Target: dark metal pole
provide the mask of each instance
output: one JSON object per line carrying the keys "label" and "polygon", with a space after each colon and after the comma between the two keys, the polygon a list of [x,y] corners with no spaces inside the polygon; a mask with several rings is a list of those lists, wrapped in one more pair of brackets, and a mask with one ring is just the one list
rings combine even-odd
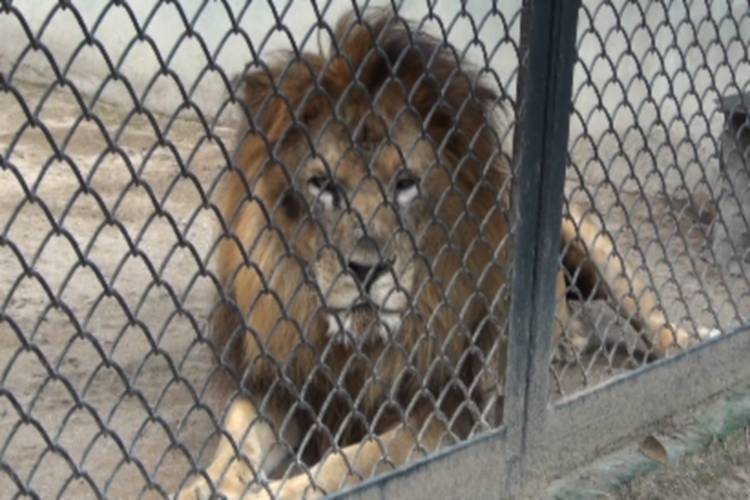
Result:
{"label": "dark metal pole", "polygon": [[521,80],[524,86],[519,91],[520,129],[515,145],[517,182],[514,198],[517,227],[511,314],[511,337],[509,343],[509,363],[507,372],[505,421],[510,434],[508,490],[505,495],[514,497],[534,491],[537,480],[543,480],[543,471],[533,450],[540,449],[534,438],[543,435],[549,388],[549,364],[555,307],[555,280],[559,267],[560,235],[571,101],[573,69],[576,57],[577,16],[581,0],[529,0],[524,4],[523,40],[528,51],[524,56],[526,74]]}

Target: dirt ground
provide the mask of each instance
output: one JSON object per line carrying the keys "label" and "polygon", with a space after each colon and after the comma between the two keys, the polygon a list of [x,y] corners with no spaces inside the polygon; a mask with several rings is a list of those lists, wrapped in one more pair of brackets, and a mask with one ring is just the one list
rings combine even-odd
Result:
{"label": "dirt ground", "polygon": [[[110,498],[159,497],[174,490],[190,469],[189,454],[204,459],[212,451],[217,402],[211,398],[212,352],[206,341],[206,319],[217,289],[209,273],[218,219],[208,203],[225,159],[220,142],[209,140],[204,128],[188,110],[175,121],[156,117],[170,144],[164,146],[146,117],[98,103],[93,110],[99,120],[84,120],[73,94],[62,88],[46,98],[38,116],[62,151],[58,153],[40,128],[27,125],[25,106],[34,111],[47,89],[25,85],[15,86],[24,105],[11,93],[0,93],[0,147],[10,168],[0,169],[0,309],[6,320],[0,323],[0,492],[32,490],[42,498],[95,498],[99,493]],[[627,216],[635,230],[615,232],[627,258],[654,276],[674,323],[725,329],[739,323],[750,310],[746,279],[729,283],[716,271],[704,249],[707,225],[691,206],[676,206],[673,200],[653,199],[646,206],[638,195],[613,189],[600,191],[596,200],[612,206],[619,195],[623,206],[608,210],[607,222],[618,229]],[[642,363],[631,355],[617,357],[607,350],[597,350],[577,362],[552,364],[559,393],[569,393]],[[605,307],[580,307],[583,325],[604,340],[626,328]],[[644,499],[662,483],[645,483],[631,494]],[[233,130],[216,126],[211,132],[231,143]],[[733,447],[732,457],[747,464],[747,453]],[[650,240],[643,256],[629,250]],[[111,153],[103,128],[117,145]],[[655,233],[667,244],[652,244]],[[659,221],[657,225],[647,224],[650,217]]]}
{"label": "dirt ground", "polygon": [[[13,492],[19,479],[43,498],[94,498],[96,490],[109,498],[131,498],[144,491],[151,497],[174,489],[190,467],[181,443],[196,457],[214,427],[206,407],[196,406],[209,379],[212,366],[211,350],[203,340],[208,310],[217,291],[204,269],[211,256],[216,224],[214,213],[200,202],[225,161],[217,142],[206,141],[201,124],[184,119],[173,122],[166,134],[172,147],[159,146],[157,136],[144,116],[131,116],[126,127],[120,128],[128,115],[121,110],[98,104],[94,109],[101,122],[87,121],[72,125],[82,113],[69,92],[57,91],[46,102],[39,116],[58,145],[69,141],[58,158],[39,128],[24,126],[8,160],[13,169],[0,170],[0,225],[4,244],[0,246],[0,309],[8,318],[0,324],[0,365],[3,369],[0,402],[0,438],[4,473],[0,473],[0,491]],[[0,93],[0,144],[4,153],[26,121],[23,109],[12,94]],[[18,89],[30,110],[38,104],[44,89],[26,85]],[[116,140],[120,154],[108,153],[101,126]],[[191,163],[181,172],[177,156]],[[226,141],[231,130],[216,128]],[[158,126],[165,131],[166,118]]]}
{"label": "dirt ground", "polygon": [[686,500],[699,499],[734,500],[750,498],[750,428],[746,428],[743,432],[738,433],[723,441],[717,440],[701,453],[694,454],[665,468],[637,479],[625,488],[619,497],[623,500]]}

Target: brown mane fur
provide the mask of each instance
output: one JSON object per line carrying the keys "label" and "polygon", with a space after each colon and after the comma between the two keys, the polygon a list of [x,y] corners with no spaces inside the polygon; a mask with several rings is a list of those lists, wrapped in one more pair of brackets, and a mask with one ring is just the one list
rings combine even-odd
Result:
{"label": "brown mane fur", "polygon": [[[311,54],[286,54],[274,63],[250,74],[246,80],[245,104],[250,124],[238,150],[237,167],[225,178],[221,206],[226,226],[218,257],[220,278],[224,286],[221,304],[214,314],[214,337],[223,361],[260,409],[269,404],[285,410],[295,407],[295,418],[318,430],[316,444],[304,452],[313,461],[334,441],[341,445],[359,440],[367,429],[384,429],[411,414],[427,415],[437,411],[455,423],[453,431],[464,435],[476,425],[476,408],[498,384],[497,378],[504,355],[498,341],[502,328],[506,251],[502,244],[507,232],[507,202],[502,193],[508,174],[491,114],[497,105],[497,97],[471,70],[463,67],[452,48],[389,15],[379,14],[361,21],[350,15],[338,23],[329,58]],[[290,137],[305,137],[307,125],[338,113],[341,108],[365,110],[377,94],[396,112],[405,108],[419,117],[426,133],[449,166],[444,182],[449,186],[426,234],[417,247],[422,261],[422,281],[396,342],[370,343],[360,352],[350,346],[329,343],[321,310],[323,297],[307,272],[304,256],[315,253],[308,243],[322,236],[303,201],[295,194],[293,166],[279,161]],[[461,412],[474,418],[458,418]]]}

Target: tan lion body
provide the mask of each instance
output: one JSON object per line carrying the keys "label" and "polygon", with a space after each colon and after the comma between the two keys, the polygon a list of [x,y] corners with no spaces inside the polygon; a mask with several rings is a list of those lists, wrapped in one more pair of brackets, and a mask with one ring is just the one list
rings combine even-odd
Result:
{"label": "tan lion body", "polygon": [[[184,498],[209,498],[214,488],[229,498],[277,496],[292,499],[335,491],[498,423],[505,352],[502,333],[507,315],[506,270],[508,263],[508,166],[502,154],[492,111],[497,97],[479,82],[474,72],[461,68],[453,52],[426,35],[408,32],[403,22],[384,16],[368,20],[369,29],[347,18],[337,25],[336,38],[341,55],[328,58],[309,54],[253,73],[247,78],[247,103],[253,126],[241,142],[237,169],[225,179],[222,210],[226,226],[218,257],[220,278],[226,290],[213,322],[216,345],[240,392],[225,417],[223,436],[207,474],[182,493]],[[576,208],[562,226],[569,265],[581,266],[590,279],[604,278],[598,293],[611,295],[627,317],[664,352],[675,343],[675,334],[656,307],[656,297],[629,274],[621,258],[614,256],[612,242]],[[307,466],[281,479],[258,481],[293,457],[302,457]],[[564,276],[561,272],[559,293],[565,293]]]}

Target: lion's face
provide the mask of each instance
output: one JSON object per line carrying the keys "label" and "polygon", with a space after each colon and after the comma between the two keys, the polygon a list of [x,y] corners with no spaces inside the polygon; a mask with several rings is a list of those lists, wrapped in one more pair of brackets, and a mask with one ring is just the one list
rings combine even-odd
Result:
{"label": "lion's face", "polygon": [[280,160],[289,170],[295,192],[305,200],[306,209],[299,210],[298,231],[294,239],[296,252],[306,261],[308,274],[315,282],[323,298],[328,335],[335,340],[347,343],[379,338],[386,339],[396,335],[417,294],[425,262],[429,260],[428,228],[436,202],[449,185],[450,178],[441,167],[434,143],[421,132],[418,117],[386,92],[372,107],[364,102],[346,102],[339,106],[339,116],[322,115],[309,122],[305,133],[300,130],[290,134],[280,149]]}
{"label": "lion's face", "polygon": [[[384,20],[371,30],[352,19],[338,26],[331,56],[286,53],[286,58],[248,73],[244,80],[244,109],[250,122],[238,148],[238,167],[227,177],[222,212],[230,230],[219,256],[220,273],[249,328],[242,351],[246,362],[263,346],[278,359],[306,357],[293,365],[307,368],[314,358],[307,347],[332,341],[352,345],[388,340],[410,349],[434,333],[438,335],[418,351],[425,369],[437,348],[459,353],[470,342],[478,342],[477,332],[489,330],[482,320],[499,302],[505,256],[507,166],[501,153],[494,114],[498,97],[476,73],[462,69],[455,53],[425,34],[414,39],[404,24]],[[304,338],[305,349],[295,349]]]}

